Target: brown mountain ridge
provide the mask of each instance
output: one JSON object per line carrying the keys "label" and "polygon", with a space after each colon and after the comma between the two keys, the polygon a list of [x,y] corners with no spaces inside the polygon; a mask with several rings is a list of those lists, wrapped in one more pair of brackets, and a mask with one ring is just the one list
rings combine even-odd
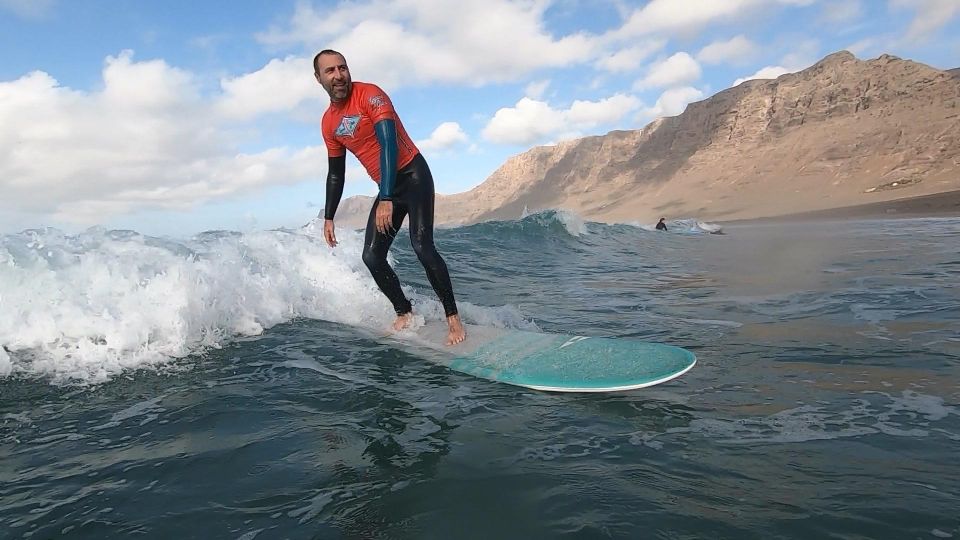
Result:
{"label": "brown mountain ridge", "polygon": [[[467,192],[437,198],[436,219],[439,224],[456,225],[495,219],[518,219],[524,211],[558,208],[570,210],[589,220],[613,222],[650,222],[661,216],[721,220],[748,219],[822,210],[960,190],[960,68],[946,71],[888,55],[864,61],[845,51],[831,54],[809,68],[771,80],[751,80],[689,105],[679,116],[656,119],[641,130],[620,131],[535,148],[509,159],[484,182]],[[352,197],[337,215],[339,225],[362,226],[369,210],[370,197]]]}

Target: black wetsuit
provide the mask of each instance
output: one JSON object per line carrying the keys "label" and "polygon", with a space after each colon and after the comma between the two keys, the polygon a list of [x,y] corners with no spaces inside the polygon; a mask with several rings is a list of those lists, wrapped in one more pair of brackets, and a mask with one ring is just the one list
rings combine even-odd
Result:
{"label": "black wetsuit", "polygon": [[658,230],[667,231],[667,227],[663,221],[661,221],[656,224],[656,229]]}
{"label": "black wetsuit", "polygon": [[433,237],[435,192],[433,179],[426,161],[420,153],[411,162],[397,172],[396,187],[392,196],[393,208],[392,227],[393,233],[383,234],[377,230],[375,222],[376,211],[381,201],[375,198],[368,218],[363,251],[363,260],[381,291],[388,297],[398,315],[409,313],[412,309],[411,304],[402,291],[398,277],[387,262],[387,253],[405,217],[409,215],[409,230],[412,247],[425,270],[429,281],[443,305],[447,317],[458,313],[451,282],[445,261],[436,250]]}
{"label": "black wetsuit", "polygon": [[[435,192],[433,178],[426,161],[421,154],[417,154],[411,162],[398,171],[392,197],[393,213],[390,234],[382,234],[377,229],[375,219],[380,200],[375,198],[367,223],[362,258],[380,289],[388,298],[398,315],[412,312],[412,306],[402,291],[398,277],[387,261],[387,253],[405,217],[409,215],[409,230],[412,247],[426,271],[428,279],[443,304],[445,313],[448,317],[458,313],[449,273],[445,262],[436,249],[433,240]],[[343,191],[345,163],[345,156],[330,158],[330,172],[327,180],[326,219],[333,219]]]}

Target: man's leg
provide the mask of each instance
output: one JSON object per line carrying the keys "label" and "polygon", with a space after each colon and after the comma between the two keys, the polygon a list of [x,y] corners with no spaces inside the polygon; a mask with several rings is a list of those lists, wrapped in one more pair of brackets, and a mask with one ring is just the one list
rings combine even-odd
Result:
{"label": "man's leg", "polygon": [[376,227],[375,218],[379,200],[375,200],[371,209],[366,228],[364,246],[362,257],[363,261],[371,273],[378,287],[390,301],[397,315],[397,319],[393,322],[393,329],[400,330],[407,326],[412,318],[412,306],[402,291],[399,279],[394,271],[387,262],[387,253],[395,237],[396,232],[400,227],[406,214],[405,205],[394,203],[394,209],[392,221],[392,232],[385,234],[379,232]]}
{"label": "man's leg", "polygon": [[435,194],[432,176],[424,158],[418,155],[411,164],[404,168],[404,177],[406,202],[409,207],[410,216],[409,227],[412,246],[426,272],[429,281],[444,307],[449,329],[447,344],[452,345],[465,340],[465,331],[460,319],[447,266],[435,247],[433,235],[434,221],[434,204]]}

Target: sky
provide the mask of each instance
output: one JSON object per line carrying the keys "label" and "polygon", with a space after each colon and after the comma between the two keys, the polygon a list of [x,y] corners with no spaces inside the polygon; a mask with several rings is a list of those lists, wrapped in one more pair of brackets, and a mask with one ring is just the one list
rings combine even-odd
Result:
{"label": "sky", "polygon": [[[943,69],[960,67],[960,0],[271,0],[198,1],[0,0],[0,234],[52,226],[72,235],[94,226],[182,238],[207,230],[248,231],[301,226],[323,212],[327,158],[318,123],[329,99],[312,75],[311,59],[320,49],[333,48],[345,54],[354,80],[375,83],[388,92],[406,129],[429,162],[439,194],[460,193],[480,184],[509,158],[535,146],[622,129],[640,129],[655,118],[680,114],[687,105],[751,78],[769,78],[808,67],[826,55],[845,48],[864,60],[888,53]],[[344,196],[376,194],[376,185],[350,156]]]}

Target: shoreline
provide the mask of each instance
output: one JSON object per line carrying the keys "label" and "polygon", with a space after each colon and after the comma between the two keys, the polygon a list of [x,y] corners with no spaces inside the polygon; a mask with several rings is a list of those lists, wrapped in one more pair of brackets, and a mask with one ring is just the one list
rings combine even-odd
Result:
{"label": "shoreline", "polygon": [[755,218],[717,221],[726,225],[766,222],[814,221],[822,220],[873,219],[921,218],[926,217],[960,217],[960,190],[887,201],[797,213]]}

